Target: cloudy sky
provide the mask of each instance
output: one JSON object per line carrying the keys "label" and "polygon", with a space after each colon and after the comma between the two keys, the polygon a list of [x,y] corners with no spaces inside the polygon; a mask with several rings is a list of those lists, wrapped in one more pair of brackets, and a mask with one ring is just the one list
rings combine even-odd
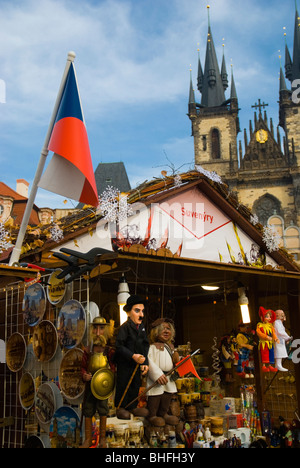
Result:
{"label": "cloudy sky", "polygon": [[[187,116],[190,70],[196,87],[198,52],[204,65],[207,31],[207,1],[201,0],[0,0],[0,148],[1,180],[15,189],[17,178],[23,178],[31,183],[34,177],[69,50],[76,52],[75,65],[89,139],[94,168],[101,162],[124,161],[132,187],[159,174],[170,166],[183,171],[193,167],[193,144],[190,121]],[[239,101],[241,129],[248,128],[253,115],[252,105],[259,99],[268,103],[268,116],[273,118],[274,125],[278,125],[278,81],[280,61],[279,55],[284,52],[285,39],[292,54],[295,10],[295,0],[210,0],[210,17],[213,36],[220,63],[224,47],[228,73],[233,67]],[[39,188],[36,200],[37,206],[70,207],[77,203],[70,201],[65,205],[62,198]],[[200,101],[198,90],[195,99]],[[238,137],[243,141],[243,131]]]}

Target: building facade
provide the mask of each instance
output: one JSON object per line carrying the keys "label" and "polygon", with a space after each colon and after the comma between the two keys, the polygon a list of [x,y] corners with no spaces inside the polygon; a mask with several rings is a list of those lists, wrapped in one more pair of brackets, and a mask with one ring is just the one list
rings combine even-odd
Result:
{"label": "building facade", "polygon": [[[227,71],[224,54],[219,68],[210,22],[208,28],[205,63],[203,68],[199,57],[197,87],[202,99],[197,103],[191,78],[188,113],[192,126],[192,135],[194,139],[195,164],[209,171],[215,171],[236,195],[240,203],[246,205],[254,214],[262,225],[275,225],[281,237],[281,244],[291,252],[296,260],[300,260],[300,134],[298,130],[300,122],[300,101],[296,92],[297,81],[300,77],[300,36],[299,15],[296,7],[295,18],[294,46],[292,57],[286,45],[284,71],[280,67],[279,104],[279,125],[285,135],[281,138],[278,126],[274,127],[272,119],[268,119],[265,103],[258,100],[254,107],[254,120],[249,122],[249,131],[244,130],[244,149],[238,139],[240,131],[238,98],[232,69],[230,81]],[[230,99],[225,99],[225,92],[230,82]]]}

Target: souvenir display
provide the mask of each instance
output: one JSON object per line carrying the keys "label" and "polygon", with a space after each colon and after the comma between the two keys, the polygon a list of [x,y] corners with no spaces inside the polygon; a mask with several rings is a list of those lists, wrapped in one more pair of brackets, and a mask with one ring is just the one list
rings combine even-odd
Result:
{"label": "souvenir display", "polygon": [[41,321],[43,317],[45,312],[46,302],[46,295],[44,289],[40,283],[36,283],[29,286],[26,291],[24,296],[22,308],[24,320],[26,324],[32,327],[36,325]]}
{"label": "souvenir display", "polygon": [[84,400],[82,406],[82,413],[85,418],[85,439],[81,447],[84,448],[90,448],[93,442],[93,418],[98,411],[100,425],[99,430],[99,448],[106,448],[106,422],[109,411],[108,399],[111,396],[115,386],[115,378],[114,374],[115,368],[113,361],[114,350],[110,345],[110,340],[112,339],[114,330],[114,321],[107,323],[105,319],[100,317],[95,317],[90,327],[90,338],[89,340],[90,346],[84,350],[81,367],[82,381],[85,385],[85,391]]}
{"label": "souvenir display", "polygon": [[79,301],[73,299],[66,302],[61,309],[57,321],[57,326],[59,341],[62,347],[69,349],[71,349],[79,345],[83,338],[85,331],[86,323],[85,312],[83,307]]}
{"label": "souvenir display", "polygon": [[60,366],[59,375],[59,382],[62,393],[67,400],[71,403],[78,403],[83,395],[85,385],[83,381],[81,372],[83,355],[84,354],[82,350],[78,348],[74,348],[66,352],[62,359]]}
{"label": "souvenir display", "polygon": [[28,372],[35,376],[41,372],[41,362],[39,362],[33,350],[33,345],[31,341],[27,346],[26,358],[23,367],[24,372]]}
{"label": "souvenir display", "polygon": [[50,424],[49,433],[51,448],[78,448],[80,444],[81,433],[80,426],[80,420],[79,416],[75,410],[69,406],[62,406],[56,410],[53,416]]}
{"label": "souvenir display", "polygon": [[255,344],[253,338],[249,332],[249,324],[245,324],[241,322],[238,327],[238,332],[236,338],[236,348],[238,355],[238,360],[236,372],[242,377],[250,378],[255,376],[253,374],[254,370],[250,362],[250,354],[253,349]]}
{"label": "souvenir display", "polygon": [[56,352],[53,358],[49,361],[45,362],[41,362],[41,364],[42,370],[44,374],[48,379],[49,380],[54,380],[58,379],[60,366],[63,355],[63,354],[62,350],[60,346],[57,346]]}
{"label": "souvenir display", "polygon": [[31,409],[34,404],[35,400],[35,383],[33,378],[31,374],[26,372],[21,378],[19,384],[19,397],[22,408],[27,411],[27,410]]}
{"label": "souvenir display", "polygon": [[50,276],[48,281],[47,292],[47,296],[49,301],[52,305],[56,305],[60,303],[64,298],[66,292],[67,286],[65,283],[65,279],[64,278],[60,279],[56,277],[63,271],[60,269],[56,269]]}
{"label": "souvenir display", "polygon": [[123,419],[131,419],[131,413],[135,416],[147,417],[148,413],[147,409],[143,407],[138,407],[136,399],[138,396],[141,385],[141,375],[146,375],[148,368],[148,358],[149,344],[147,334],[143,323],[144,309],[144,300],[136,294],[128,298],[123,310],[127,313],[128,319],[119,329],[116,341],[116,347],[115,360],[117,367],[117,373],[115,399],[116,413],[118,418]]}
{"label": "souvenir display", "polygon": [[6,363],[9,369],[13,372],[17,372],[22,368],[24,364],[26,359],[27,351],[26,343],[24,337],[20,333],[16,332],[11,335],[8,340],[6,344]]}
{"label": "souvenir display", "polygon": [[32,342],[33,342],[33,350],[35,355],[39,361],[46,362],[50,361],[54,356],[56,352],[58,343],[57,331],[53,323],[47,320],[42,320],[38,325],[34,327]]}
{"label": "souvenir display", "polygon": [[38,419],[42,424],[46,425],[50,423],[53,416],[55,412],[63,403],[63,399],[60,393],[60,391],[56,384],[51,382],[47,382],[42,384],[38,389],[36,394],[35,405],[36,414]]}
{"label": "souvenir display", "polygon": [[288,343],[293,339],[289,336],[286,331],[283,323],[286,319],[285,314],[283,310],[275,310],[276,319],[274,322],[274,326],[275,330],[279,343],[275,342],[275,363],[276,367],[279,371],[288,372],[288,370],[282,366],[282,359],[286,359],[288,357],[286,345]]}
{"label": "souvenir display", "polygon": [[276,318],[275,313],[272,309],[267,310],[260,306],[259,315],[262,321],[257,324],[256,332],[259,338],[259,346],[261,358],[263,372],[277,372],[278,369],[273,366],[275,366],[274,343],[280,343],[276,335],[274,327],[274,322]]}
{"label": "souvenir display", "polygon": [[155,426],[163,426],[166,424],[177,425],[179,421],[176,416],[169,414],[169,408],[173,394],[177,392],[176,384],[172,379],[172,375],[166,376],[165,374],[171,370],[179,361],[179,353],[174,349],[175,331],[174,322],[167,318],[161,318],[152,323],[149,340],[150,346],[148,355],[149,369],[147,376],[147,387],[151,386],[156,382],[157,384],[150,389],[147,394],[147,408],[149,412],[148,418],[149,422]]}
{"label": "souvenir display", "polygon": [[226,382],[232,382],[233,380],[232,370],[235,357],[232,345],[232,339],[231,335],[226,335],[221,339],[220,348],[220,360],[223,365],[224,374],[224,378]]}

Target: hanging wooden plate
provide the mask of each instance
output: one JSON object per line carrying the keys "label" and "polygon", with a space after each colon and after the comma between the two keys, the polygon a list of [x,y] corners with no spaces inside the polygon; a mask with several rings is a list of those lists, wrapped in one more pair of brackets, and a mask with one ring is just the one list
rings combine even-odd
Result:
{"label": "hanging wooden plate", "polygon": [[31,326],[35,326],[41,321],[43,317],[45,312],[46,302],[46,297],[44,289],[40,283],[36,283],[29,286],[26,291],[24,296],[22,308],[24,319],[27,325]]}

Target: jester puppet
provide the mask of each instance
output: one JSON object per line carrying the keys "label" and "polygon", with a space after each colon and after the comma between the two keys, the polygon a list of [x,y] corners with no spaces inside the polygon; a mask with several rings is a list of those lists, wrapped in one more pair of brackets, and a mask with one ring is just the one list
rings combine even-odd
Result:
{"label": "jester puppet", "polygon": [[114,378],[112,374],[115,370],[113,362],[112,362],[114,351],[110,344],[114,331],[114,321],[107,323],[104,317],[95,317],[90,327],[90,346],[84,350],[81,373],[83,381],[86,382],[86,386],[82,408],[82,413],[85,418],[85,440],[80,448],[91,448],[93,435],[92,420],[93,416],[98,412],[100,421],[99,448],[106,448],[106,423],[107,415],[109,410],[108,405],[108,400],[109,394],[107,398],[103,395],[98,395],[94,388],[94,377],[97,376],[96,382],[100,383],[100,393],[102,384],[104,389],[108,386],[107,381],[113,388],[114,382]]}
{"label": "jester puppet", "polygon": [[280,342],[276,334],[275,329],[273,324],[276,319],[276,316],[274,311],[270,309],[267,310],[261,306],[259,310],[259,314],[261,321],[257,325],[256,332],[259,338],[259,347],[261,356],[262,368],[262,372],[277,372],[278,370],[275,366],[274,344]]}

